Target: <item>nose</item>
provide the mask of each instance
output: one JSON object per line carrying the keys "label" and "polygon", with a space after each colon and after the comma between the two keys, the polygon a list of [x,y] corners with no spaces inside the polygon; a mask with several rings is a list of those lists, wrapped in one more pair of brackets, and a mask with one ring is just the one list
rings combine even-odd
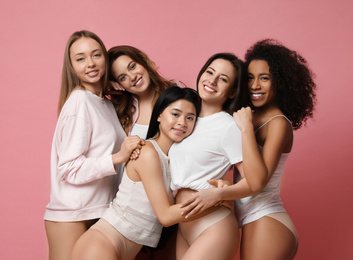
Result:
{"label": "nose", "polygon": [[129,71],[131,72],[128,72],[128,76],[129,76],[132,82],[135,82],[137,78],[137,75],[133,72]]}
{"label": "nose", "polygon": [[181,127],[185,127],[186,125],[186,121],[184,117],[182,116],[180,116],[178,120],[178,123]]}
{"label": "nose", "polygon": [[259,82],[257,78],[255,78],[251,81],[253,82],[250,82],[250,88],[253,90],[261,88],[260,87],[260,86]]}
{"label": "nose", "polygon": [[90,67],[94,67],[95,65],[94,59],[91,58],[93,57],[88,57],[88,66]]}
{"label": "nose", "polygon": [[210,84],[215,85],[216,85],[216,80],[217,80],[215,76],[211,76],[209,79]]}

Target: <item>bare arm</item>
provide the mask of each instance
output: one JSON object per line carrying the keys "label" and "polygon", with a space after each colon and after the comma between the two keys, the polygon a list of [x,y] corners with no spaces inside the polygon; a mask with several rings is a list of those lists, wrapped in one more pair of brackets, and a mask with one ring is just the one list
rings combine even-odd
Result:
{"label": "bare arm", "polygon": [[256,138],[252,121],[252,112],[250,106],[237,111],[233,113],[233,117],[238,126],[241,131],[242,135],[242,144],[243,158],[242,169],[240,170],[242,177],[246,179],[249,186],[252,191],[257,192],[261,190],[266,186],[267,182],[267,177],[268,173],[267,168],[258,148]]}
{"label": "bare arm", "polygon": [[135,161],[130,161],[127,170],[129,174],[130,170],[132,174],[137,174],[142,182],[149,200],[158,219],[162,225],[167,227],[185,220],[185,218],[181,215],[182,211],[179,204],[170,205],[167,194],[166,189],[163,182],[162,171],[158,154],[155,150],[152,144],[147,142],[140,155],[139,159]]}
{"label": "bare arm", "polygon": [[276,169],[280,158],[285,149],[291,141],[292,133],[291,127],[285,119],[280,117],[273,120],[269,123],[261,155],[257,146],[255,135],[251,121],[252,119],[250,107],[236,113],[234,117],[239,127],[244,135],[242,136],[243,146],[243,162],[236,165],[240,173],[243,178],[238,182],[230,186],[219,188],[209,188],[196,193],[189,199],[181,204],[187,217],[190,217],[197,213],[199,213],[223,200],[233,200],[242,198],[256,194],[265,187]]}

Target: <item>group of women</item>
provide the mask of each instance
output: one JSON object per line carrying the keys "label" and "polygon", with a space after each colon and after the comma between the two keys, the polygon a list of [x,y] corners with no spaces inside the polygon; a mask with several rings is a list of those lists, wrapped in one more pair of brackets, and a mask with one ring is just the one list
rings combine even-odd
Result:
{"label": "group of women", "polygon": [[[145,53],[131,46],[116,46],[107,51],[99,37],[90,31],[78,31],[68,39],[65,51],[58,112],[59,116],[53,139],[51,158],[51,198],[45,213],[45,225],[49,246],[49,260],[85,259],[134,259],[143,246],[157,247],[163,228],[179,223],[176,240],[176,252],[168,252],[178,259],[233,259],[240,245],[241,259],[293,259],[297,251],[298,239],[295,227],[285,210],[279,196],[279,185],[284,166],[293,144],[293,130],[299,129],[312,115],[316,99],[313,75],[303,57],[274,40],[268,39],[255,43],[245,54],[245,63],[231,53],[218,53],[210,57],[201,69],[197,78],[197,91],[181,86],[180,82],[165,79],[158,72],[154,63]],[[234,184],[222,179],[234,165]]]}

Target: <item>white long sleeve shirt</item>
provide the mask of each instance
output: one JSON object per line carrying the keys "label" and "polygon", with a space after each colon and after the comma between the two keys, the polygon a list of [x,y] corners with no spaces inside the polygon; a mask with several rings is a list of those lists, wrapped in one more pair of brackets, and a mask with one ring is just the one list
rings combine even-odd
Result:
{"label": "white long sleeve shirt", "polygon": [[122,172],[122,166],[114,167],[112,160],[112,154],[118,152],[126,135],[120,124],[113,106],[109,100],[98,96],[86,90],[76,90],[70,96],[64,105],[59,117],[53,139],[51,155],[51,192],[50,201],[46,208],[44,219],[55,221],[77,221],[97,218],[101,217],[105,210],[116,194]]}

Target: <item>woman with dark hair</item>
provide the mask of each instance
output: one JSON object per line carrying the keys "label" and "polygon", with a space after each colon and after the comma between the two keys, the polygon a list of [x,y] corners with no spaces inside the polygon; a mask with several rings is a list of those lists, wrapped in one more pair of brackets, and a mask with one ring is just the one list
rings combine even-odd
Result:
{"label": "woman with dark hair", "polygon": [[[275,40],[267,39],[256,43],[248,50],[245,57],[248,70],[248,95],[253,112],[249,107],[240,110],[233,115],[243,135],[243,150],[250,148],[250,142],[258,145],[260,155],[265,164],[267,171],[267,175],[249,175],[248,171],[238,174],[235,178],[239,183],[220,189],[210,189],[197,194],[193,199],[202,204],[215,203],[219,201],[235,199],[235,210],[242,231],[241,250],[241,259],[293,259],[297,252],[298,238],[295,226],[286,212],[279,196],[280,179],[283,173],[285,163],[291,151],[293,143],[293,130],[297,130],[312,116],[316,100],[314,77],[305,60],[300,54],[287,48]],[[239,190],[238,184],[245,180],[254,192],[249,196],[239,200],[245,193]]]}
{"label": "woman with dark hair", "polygon": [[65,48],[61,88],[58,109],[58,119],[53,139],[51,154],[51,188],[50,201],[46,208],[44,219],[49,248],[49,260],[69,260],[76,241],[107,209],[117,190],[120,171],[120,166],[128,160],[133,150],[140,147],[144,141],[137,136],[127,137],[117,118],[113,105],[105,96],[107,91],[107,53],[103,43],[99,37],[90,31],[79,31],[72,34],[68,40]]}
{"label": "woman with dark hair", "polygon": [[[175,194],[177,203],[184,202],[196,193],[210,187],[216,182],[207,183],[208,180],[216,180],[223,177],[228,172],[232,165],[236,165],[241,172],[243,167],[242,161],[243,159],[242,152],[241,133],[231,115],[235,109],[240,108],[239,98],[245,82],[243,62],[231,53],[219,53],[212,56],[201,69],[197,78],[197,88],[202,104],[200,115],[193,134],[182,142],[174,144],[170,150],[172,180],[171,187]],[[201,217],[191,221],[179,223],[179,229],[177,243],[177,259],[213,259],[217,260],[224,259],[232,259],[236,253],[239,239],[238,225],[232,212],[228,207],[220,205],[216,207],[215,203],[206,206],[201,209],[196,208],[192,205],[185,212],[192,210],[192,214],[203,211],[208,208]],[[247,165],[247,170],[254,171],[253,164]],[[259,164],[261,164],[260,156],[253,159],[260,160]],[[265,174],[261,170],[258,174]]]}
{"label": "woman with dark hair", "polygon": [[160,94],[169,87],[178,85],[177,82],[168,80],[162,77],[158,72],[155,63],[144,53],[138,49],[131,46],[123,45],[111,48],[108,52],[109,62],[109,80],[116,91],[118,91],[117,95],[113,95],[117,92],[112,91],[112,101],[116,109],[118,117],[126,133],[132,135],[136,134],[145,139],[153,106]]}
{"label": "woman with dark hair", "polygon": [[186,219],[181,214],[180,205],[174,204],[174,200],[169,187],[170,183],[169,162],[168,152],[173,142],[180,142],[192,133],[198,115],[200,111],[200,100],[195,90],[175,86],[167,89],[158,98],[152,112],[146,144],[138,159],[129,161],[126,165],[121,184],[115,198],[101,219],[86,232],[78,241],[73,252],[73,260],[82,259],[86,260],[105,259],[134,259],[143,245],[156,247],[160,238],[162,226],[170,226]]}
{"label": "woman with dark hair", "polygon": [[[116,110],[119,119],[125,131],[129,135],[137,135],[145,140],[151,116],[153,106],[160,94],[166,89],[171,86],[181,85],[178,81],[167,80],[159,74],[156,64],[142,51],[134,47],[126,45],[114,46],[108,51],[109,63],[109,81],[113,88],[110,92],[112,101]],[[163,228],[161,243],[154,249],[144,247],[139,254],[137,258],[143,258],[152,255],[156,259],[160,254],[162,259],[166,259],[166,255],[170,255],[171,250],[175,251],[176,226]]]}

